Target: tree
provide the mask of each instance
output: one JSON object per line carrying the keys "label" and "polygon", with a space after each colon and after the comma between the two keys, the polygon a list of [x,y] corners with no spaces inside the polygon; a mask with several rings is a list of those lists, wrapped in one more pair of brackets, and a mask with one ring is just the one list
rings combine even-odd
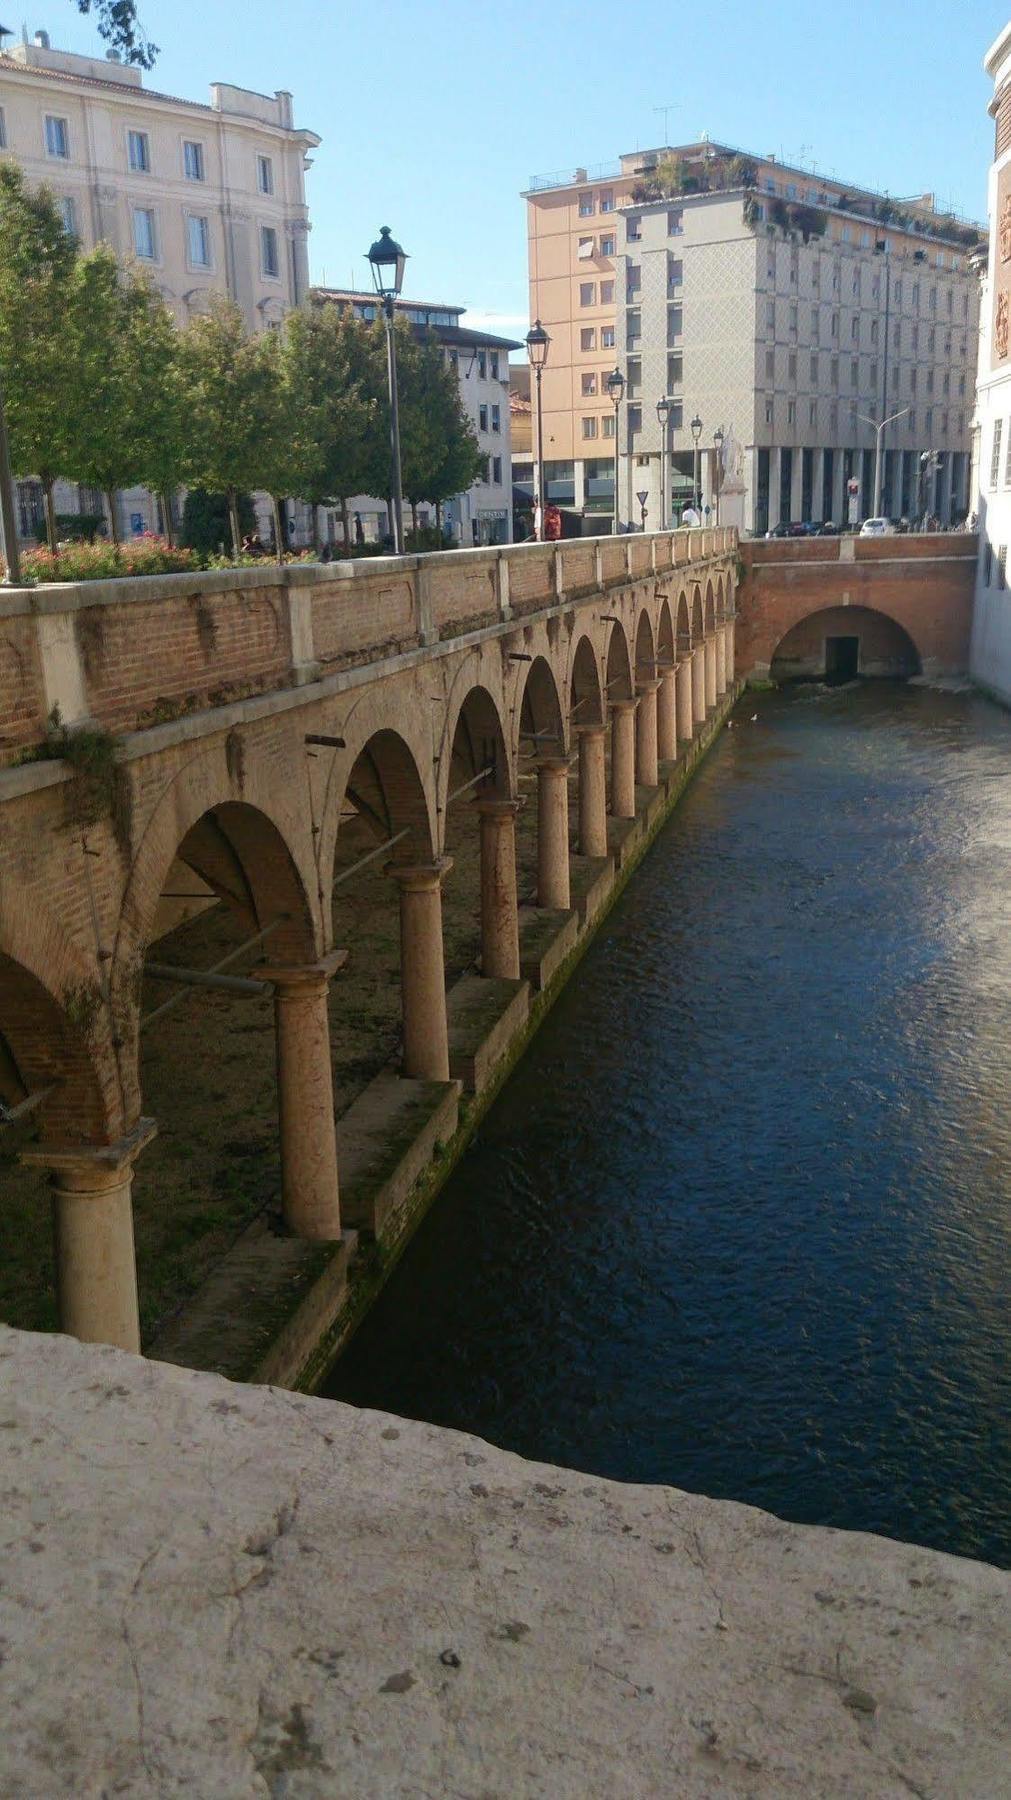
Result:
{"label": "tree", "polygon": [[94,14],[97,19],[99,34],[114,49],[118,51],[126,62],[148,70],[152,67],[158,53],[158,47],[147,40],[138,21],[136,0],[77,0],[78,11],[82,14]]}
{"label": "tree", "polygon": [[[180,537],[182,543],[208,555],[221,551],[231,532],[230,517],[227,497],[220,493],[211,493],[201,487],[189,487],[186,494]],[[239,526],[242,533],[252,532],[255,527],[255,513],[251,498],[245,492],[238,495]]]}
{"label": "tree", "polygon": [[397,324],[403,487],[411,506],[413,530],[418,531],[417,506],[422,499],[434,503],[440,523],[442,502],[470,486],[483,472],[484,461],[468,415],[463,406],[456,372],[447,364],[441,344],[432,332],[419,341],[406,325]]}
{"label": "tree", "polygon": [[288,316],[284,345],[285,380],[297,397],[304,428],[311,438],[298,493],[313,506],[314,543],[317,535],[317,508],[328,501],[339,501],[345,545],[350,542],[348,502],[353,494],[387,491],[390,477],[384,352],[381,338],[348,309],[325,303],[302,308]]}
{"label": "tree", "polygon": [[56,528],[52,489],[58,476],[66,471],[67,424],[70,416],[73,373],[67,350],[67,323],[76,250],[47,191],[27,189],[20,169],[9,162],[0,166],[0,362],[13,468],[22,475],[37,475],[43,487],[49,548],[56,552]]}
{"label": "tree", "polygon": [[274,432],[277,428],[277,373],[275,352],[264,353],[247,337],[241,313],[232,302],[215,297],[207,312],[192,319],[180,341],[180,363],[190,401],[191,479],[212,491],[223,491],[227,498],[233,550],[237,555],[241,547],[238,501],[239,491],[266,487],[265,474],[276,480]]}
{"label": "tree", "polygon": [[129,275],[123,289],[123,349],[130,371],[129,407],[134,417],[133,435],[137,459],[133,478],[161,497],[167,539],[173,542],[172,499],[177,489],[186,482],[189,469],[189,406],[180,351],[180,336],[171,313],[144,272]]}
{"label": "tree", "polygon": [[67,449],[63,473],[99,489],[107,499],[114,543],[120,541],[115,491],[135,483],[143,450],[132,388],[134,339],[128,328],[128,306],[117,260],[108,246],[102,245],[76,262],[72,278],[65,345],[73,373],[73,402],[67,422]]}

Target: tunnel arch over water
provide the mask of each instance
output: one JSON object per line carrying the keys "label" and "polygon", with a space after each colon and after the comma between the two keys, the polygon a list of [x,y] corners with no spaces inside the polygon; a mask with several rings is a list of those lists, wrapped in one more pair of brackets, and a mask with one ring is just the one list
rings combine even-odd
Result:
{"label": "tunnel arch over water", "polygon": [[844,680],[861,676],[883,678],[907,678],[921,674],[921,658],[913,639],[903,626],[883,612],[860,606],[840,606],[814,610],[789,628],[776,645],[769,665],[772,681],[815,680]]}

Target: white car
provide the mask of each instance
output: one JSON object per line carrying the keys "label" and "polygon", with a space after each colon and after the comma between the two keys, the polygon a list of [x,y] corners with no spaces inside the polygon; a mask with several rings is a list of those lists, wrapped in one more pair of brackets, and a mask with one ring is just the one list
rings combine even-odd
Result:
{"label": "white car", "polygon": [[895,528],[889,519],[884,517],[872,517],[867,519],[862,523],[859,535],[863,537],[877,537],[895,534]]}

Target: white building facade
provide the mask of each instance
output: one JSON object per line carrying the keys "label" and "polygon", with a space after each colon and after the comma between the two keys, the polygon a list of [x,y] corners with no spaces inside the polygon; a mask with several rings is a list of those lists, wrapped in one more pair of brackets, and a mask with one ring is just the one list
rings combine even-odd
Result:
{"label": "white building facade", "polygon": [[989,237],[987,266],[982,283],[975,426],[976,443],[974,505],[981,539],[977,571],[970,670],[975,680],[1011,706],[1011,593],[1008,588],[1007,561],[1011,535],[1011,26],[1009,22],[988,52],[983,64],[995,87],[990,109],[995,121],[995,152],[988,180]]}
{"label": "white building facade", "polygon": [[[18,162],[31,185],[48,187],[83,250],[106,242],[121,259],[146,269],[179,323],[206,307],[210,294],[226,294],[238,304],[251,331],[275,325],[308,293],[308,218],[303,177],[318,136],[294,127],[290,92],[267,96],[224,84],[212,85],[210,104],[198,104],[144,88],[142,72],[113,59],[93,59],[53,49],[43,31],[0,55],[0,153]],[[123,533],[157,528],[157,502],[139,489],[121,497]],[[41,521],[41,496],[30,482],[20,484],[21,534],[34,535]],[[57,492],[58,511],[102,510],[98,498],[61,485]]]}
{"label": "white building facade", "polygon": [[[703,516],[760,535],[777,524],[847,520],[849,483],[856,481],[855,512],[862,519],[874,511],[875,423],[900,413],[884,435],[881,512],[895,518],[932,514],[945,526],[963,518],[969,506],[970,429],[978,321],[978,285],[964,244],[900,232],[854,210],[811,209],[819,227],[808,234],[777,221],[762,193],[738,189],[626,205],[618,214],[622,253],[617,256],[619,365],[627,381],[619,420],[620,517],[640,522],[639,494],[647,495],[648,522],[659,524],[661,428],[655,402],[669,396],[670,520],[693,492],[696,465],[691,420],[701,420],[698,460]],[[731,466],[717,462],[715,432],[732,445]]]}

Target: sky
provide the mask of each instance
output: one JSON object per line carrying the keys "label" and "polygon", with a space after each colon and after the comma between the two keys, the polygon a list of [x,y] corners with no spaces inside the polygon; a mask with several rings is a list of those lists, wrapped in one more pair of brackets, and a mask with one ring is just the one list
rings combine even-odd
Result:
{"label": "sky", "polygon": [[[694,10],[643,0],[633,7],[596,0],[555,0],[554,5],[379,0],[348,6],[312,1],[140,0],[142,24],[161,52],[146,85],[204,101],[210,81],[221,80],[263,91],[292,90],[297,123],[322,137],[308,179],[311,278],[337,285],[371,286],[366,251],[384,223],[409,253],[404,298],[466,305],[471,323],[521,339],[527,327],[526,207],[520,197],[533,174],[614,162],[622,152],[659,145],[667,140],[689,142],[702,133],[757,153],[774,153],[900,197],[933,190],[941,204],[982,219],[993,136],[982,57],[1009,18],[1004,7],[971,0],[896,5],[895,0],[756,4],[754,0],[718,0]],[[54,45],[93,54],[100,43],[92,20],[78,15],[75,0],[48,0],[45,13],[27,18],[28,29],[48,28]]]}

